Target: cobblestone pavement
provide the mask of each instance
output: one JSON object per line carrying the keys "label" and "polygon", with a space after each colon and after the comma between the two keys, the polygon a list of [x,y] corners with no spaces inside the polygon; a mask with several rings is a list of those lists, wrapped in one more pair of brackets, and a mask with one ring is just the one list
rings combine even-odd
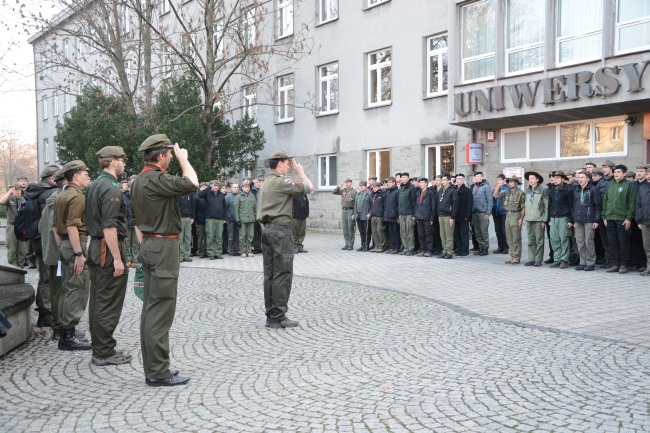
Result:
{"label": "cobblestone pavement", "polygon": [[[4,402],[0,417],[0,431],[72,431],[255,432],[394,431],[493,431],[604,432],[649,431],[650,347],[615,336],[571,332],[570,324],[587,319],[589,310],[563,328],[549,322],[553,317],[570,319],[569,307],[558,308],[559,314],[550,317],[551,296],[566,291],[563,300],[582,296],[576,286],[624,280],[620,288],[600,292],[587,303],[573,302],[598,312],[608,303],[634,309],[648,302],[638,276],[609,276],[599,271],[585,284],[570,270],[539,269],[533,274],[523,267],[514,272],[516,284],[499,290],[495,280],[507,275],[495,256],[450,261],[338,251],[338,236],[309,234],[306,245],[310,252],[296,257],[296,275],[290,305],[290,316],[301,321],[299,328],[275,331],[264,327],[262,292],[261,256],[250,259],[198,260],[182,266],[176,319],[171,331],[172,365],[193,378],[188,385],[174,388],[152,388],[145,386],[139,350],[139,315],[141,304],[129,286],[124,312],[116,333],[119,347],[135,355],[132,364],[110,367],[91,366],[90,354],[58,351],[47,330],[36,328],[32,340],[0,359],[0,388]],[[507,300],[506,316],[485,317],[483,313],[519,290],[534,293],[552,290],[520,304]],[[540,304],[539,324],[512,323],[534,311],[536,302]],[[639,294],[628,306],[621,298],[624,288]],[[456,298],[443,298],[452,293],[473,292],[462,296],[461,308],[455,308]],[[542,275],[531,289],[521,275]],[[476,273],[480,285],[463,281],[459,276]],[[559,271],[572,278],[560,284]],[[35,285],[35,271],[29,271],[28,280]],[[498,292],[485,297],[477,294],[484,291]],[[440,292],[436,287],[447,284],[452,286]]]}

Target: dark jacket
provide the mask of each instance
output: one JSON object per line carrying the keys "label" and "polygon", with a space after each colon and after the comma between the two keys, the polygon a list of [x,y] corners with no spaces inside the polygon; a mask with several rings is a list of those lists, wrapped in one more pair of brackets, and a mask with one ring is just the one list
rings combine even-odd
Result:
{"label": "dark jacket", "polygon": [[370,213],[371,217],[384,217],[385,200],[386,198],[385,191],[380,189],[372,195]]}
{"label": "dark jacket", "polygon": [[636,201],[635,218],[638,224],[650,225],[650,183],[646,183],[641,185],[639,188]]}
{"label": "dark jacket", "polygon": [[179,207],[181,218],[194,218],[194,193],[190,193],[181,196],[177,196],[177,199]]}
{"label": "dark jacket", "polygon": [[557,185],[556,187],[549,189],[548,199],[549,203],[548,219],[552,218],[567,217],[571,219],[573,203],[573,193],[570,187],[566,184],[561,184],[558,189]]}
{"label": "dark jacket", "polygon": [[402,183],[399,189],[399,198],[398,207],[399,215],[414,215],[415,208],[415,204],[417,193],[416,188],[410,183],[412,182]]}
{"label": "dark jacket", "polygon": [[456,219],[460,222],[464,222],[471,221],[472,216],[473,202],[473,195],[471,190],[464,184],[457,188],[458,198],[458,209]]}
{"label": "dark jacket", "polygon": [[41,214],[45,207],[47,198],[55,192],[59,188],[55,183],[42,179],[38,183],[34,184],[29,184],[25,190],[25,194],[28,198],[32,199],[36,199],[39,205],[39,209]]}
{"label": "dark jacket", "polygon": [[570,223],[590,223],[599,222],[601,211],[601,199],[597,188],[590,181],[583,190],[579,184],[576,185],[572,188],[573,196],[572,215],[570,219]]}
{"label": "dark jacket", "polygon": [[205,225],[206,221],[206,214],[205,210],[206,206],[205,200],[196,195],[194,198],[194,209],[195,211],[194,216],[195,224],[201,225]]}
{"label": "dark jacket", "polygon": [[499,216],[508,214],[506,209],[505,209],[501,195],[502,192],[506,192],[510,189],[507,183],[504,183],[501,188],[497,197],[493,199],[492,216]]}
{"label": "dark jacket", "polygon": [[386,191],[386,195],[384,211],[384,221],[389,222],[397,222],[399,214],[398,215],[399,197],[399,190],[397,186],[393,186],[393,187]]}
{"label": "dark jacket", "polygon": [[229,222],[234,222],[236,221],[235,216],[234,205],[236,197],[235,193],[229,192],[231,193],[227,193],[225,197],[226,201],[226,220]]}
{"label": "dark jacket", "polygon": [[131,229],[134,228],[132,221],[131,199],[129,191],[124,191],[123,193],[125,206],[126,210],[126,217],[127,227]]}
{"label": "dark jacket", "polygon": [[293,194],[293,219],[305,219],[309,217],[309,200],[307,194],[301,193],[303,194]]}
{"label": "dark jacket", "polygon": [[426,188],[423,195],[422,191],[418,190],[418,194],[416,198],[416,202],[414,211],[414,215],[417,220],[433,221],[436,216],[436,209],[437,205],[435,193],[429,188]]}
{"label": "dark jacket", "polygon": [[603,199],[607,184],[607,182],[604,177],[601,177],[601,179],[595,185],[599,194],[601,202],[602,204],[602,199]]}
{"label": "dark jacket", "polygon": [[372,192],[367,190],[363,192],[364,193],[359,192],[355,200],[353,215],[354,215],[356,220],[361,221],[367,221],[367,216],[370,211]]}
{"label": "dark jacket", "polygon": [[456,189],[453,185],[449,185],[449,186],[446,190],[442,187],[438,190],[437,195],[437,210],[438,216],[448,216],[452,219],[456,219],[458,214],[458,193]]}
{"label": "dark jacket", "polygon": [[[489,183],[485,178],[478,184],[474,184],[471,189],[473,196],[473,206],[472,211],[476,212],[489,214],[492,210],[493,206],[493,190]],[[476,187],[476,192],[474,195],[474,190]]]}
{"label": "dark jacket", "polygon": [[209,188],[207,188],[199,192],[198,196],[206,201],[206,206],[206,219],[218,219],[225,220],[226,212],[226,204],[225,195],[221,194],[221,192],[214,192]]}

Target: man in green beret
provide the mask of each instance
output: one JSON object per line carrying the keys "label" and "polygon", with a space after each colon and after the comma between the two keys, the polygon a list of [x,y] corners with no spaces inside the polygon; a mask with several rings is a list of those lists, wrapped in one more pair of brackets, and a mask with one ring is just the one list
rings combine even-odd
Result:
{"label": "man in green beret", "polygon": [[[270,174],[258,194],[257,217],[262,227],[261,241],[263,256],[264,280],[264,290],[266,317],[266,326],[272,328],[298,327],[298,322],[290,320],[286,315],[292,282],[294,247],[291,225],[293,214],[293,194],[312,192],[314,188],[312,183],[306,175],[302,166],[292,159],[284,151],[278,151],[271,154],[269,158]],[[302,182],[295,182],[285,176],[292,165]]]}
{"label": "man in green beret", "polygon": [[75,329],[84,313],[88,299],[90,281],[85,257],[87,238],[85,219],[85,198],[82,191],[89,183],[88,169],[83,161],[76,160],[68,163],[61,169],[68,184],[67,188],[54,200],[54,216],[53,225],[55,229],[59,246],[59,258],[61,262],[62,276],[62,287],[59,302],[59,320],[61,324],[61,336],[58,346],[60,350],[91,350],[91,345],[78,339],[75,334]]}
{"label": "man in green beret", "polygon": [[124,270],[127,256],[125,239],[127,234],[126,219],[126,204],[118,180],[124,173],[127,160],[126,155],[122,148],[117,146],[108,146],[101,149],[96,153],[102,173],[88,188],[86,195],[86,204],[85,209],[88,234],[91,238],[88,253],[88,262],[90,274],[90,291],[89,314],[92,348],[91,362],[96,366],[117,365],[131,362],[132,356],[115,350],[116,344],[113,334],[121,316],[128,280],[128,269]]}
{"label": "man in green beret", "polygon": [[[169,331],[174,319],[180,263],[180,253],[179,234],[182,228],[179,206],[176,197],[195,191],[199,184],[196,173],[188,160],[188,151],[174,144],[163,133],[148,137],[138,149],[143,152],[145,166],[132,185],[132,204],[134,223],[141,245],[139,254],[144,276],[143,306],[140,327],[143,364],[147,384],[154,387],[180,385],[188,383],[189,378],[177,377],[178,371],[171,371],[169,359]],[[172,149],[179,162],[183,176],[174,176],[166,172],[170,162],[173,158]]]}

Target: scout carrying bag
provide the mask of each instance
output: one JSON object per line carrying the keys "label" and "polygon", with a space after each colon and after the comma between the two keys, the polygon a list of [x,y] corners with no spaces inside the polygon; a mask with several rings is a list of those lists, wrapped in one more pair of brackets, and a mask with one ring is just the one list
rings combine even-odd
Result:
{"label": "scout carrying bag", "polygon": [[17,212],[14,222],[14,231],[17,239],[21,241],[26,241],[39,238],[40,233],[38,228],[41,216],[40,207],[37,200],[35,199],[26,198],[25,202],[20,207]]}

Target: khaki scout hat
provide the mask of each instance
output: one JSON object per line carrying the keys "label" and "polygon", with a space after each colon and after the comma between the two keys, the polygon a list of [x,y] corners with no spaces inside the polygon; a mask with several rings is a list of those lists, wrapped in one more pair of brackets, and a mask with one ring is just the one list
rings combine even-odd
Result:
{"label": "khaki scout hat", "polygon": [[118,158],[127,157],[122,147],[116,146],[106,146],[98,151],[95,155],[100,158]]}
{"label": "khaki scout hat", "polygon": [[42,172],[40,173],[39,178],[46,178],[54,175],[59,169],[60,168],[56,165],[49,165],[44,168]]}
{"label": "khaki scout hat", "polygon": [[83,161],[79,160],[76,160],[69,162],[62,167],[61,170],[62,173],[67,173],[71,171],[86,171],[90,170],[88,168]]}
{"label": "khaki scout hat", "polygon": [[519,185],[521,182],[517,175],[513,175],[505,180],[508,182],[510,181],[514,181],[518,183]]}
{"label": "khaki scout hat", "polygon": [[288,154],[283,151],[275,151],[277,152],[273,152],[268,158],[270,160],[283,160],[292,158],[288,155]]}
{"label": "khaki scout hat", "polygon": [[169,148],[174,147],[167,135],[163,134],[157,134],[148,137],[141,145],[138,150],[141,151],[146,151],[159,149],[164,148]]}
{"label": "khaki scout hat", "polygon": [[538,180],[539,183],[543,183],[543,176],[538,173],[539,172],[533,171],[529,171],[524,174],[524,178],[528,181],[529,177],[531,174],[535,176]]}
{"label": "khaki scout hat", "polygon": [[567,175],[562,170],[552,171],[552,177],[561,177],[565,179],[568,179]]}

